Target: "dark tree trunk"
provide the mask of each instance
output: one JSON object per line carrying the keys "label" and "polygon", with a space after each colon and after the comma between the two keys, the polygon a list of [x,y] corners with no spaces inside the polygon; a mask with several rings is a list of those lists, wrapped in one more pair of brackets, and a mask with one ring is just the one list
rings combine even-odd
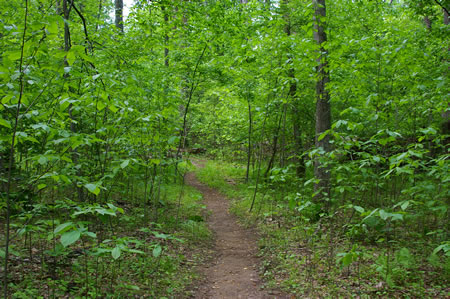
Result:
{"label": "dark tree trunk", "polygon": [[267,177],[270,171],[273,167],[277,151],[278,148],[277,147],[279,134],[280,132],[283,115],[285,104],[284,104],[280,113],[280,119],[279,119],[277,128],[274,136],[273,143],[272,154],[267,168],[264,174],[264,178],[268,178]]}
{"label": "dark tree trunk", "polygon": [[124,29],[123,20],[123,0],[115,0],[115,25],[123,34]]}
{"label": "dark tree trunk", "polygon": [[[300,130],[299,118],[297,109],[298,108],[294,106],[297,105],[296,96],[297,90],[297,86],[295,78],[295,71],[292,64],[287,73],[288,78],[289,76],[290,82],[288,95],[292,102],[294,107],[293,110],[293,134],[295,147],[294,149],[296,158],[293,160],[296,165],[297,176],[301,177],[304,176],[305,168],[304,159],[298,157],[302,157],[303,145],[302,138]],[[284,12],[283,17],[285,21],[284,31],[288,37],[295,33],[292,31],[291,17],[290,12],[288,6],[290,0],[282,0],[282,8]],[[287,54],[292,55],[292,52]]]}
{"label": "dark tree trunk", "polygon": [[[331,113],[330,96],[326,86],[330,81],[329,74],[327,57],[328,53],[324,46],[327,40],[325,29],[326,21],[326,11],[325,0],[313,0],[312,2],[315,10],[314,15],[314,38],[319,46],[320,55],[318,59],[317,73],[318,77],[316,87],[316,104],[315,145],[317,149],[321,148],[325,153],[329,152],[331,148],[330,143],[330,138],[328,134],[324,137],[320,138],[323,133],[331,128]],[[328,168],[321,161],[320,155],[314,159],[314,174],[316,179],[320,180],[315,186],[315,190],[317,192],[317,198],[321,199],[329,196],[330,190],[330,173]]]}
{"label": "dark tree trunk", "polygon": [[248,182],[249,178],[249,171],[251,162],[252,148],[252,142],[251,144],[252,136],[252,118],[251,105],[250,98],[247,99],[248,105],[248,113],[249,119],[248,138],[248,143],[247,160],[246,179],[246,183]]}
{"label": "dark tree trunk", "polygon": [[164,5],[160,7],[163,13],[164,18],[165,28],[166,31],[164,37],[165,48],[164,49],[164,63],[167,68],[169,65],[169,51],[168,46],[169,40],[169,36],[167,32],[169,24],[169,17],[166,10],[166,8]]}

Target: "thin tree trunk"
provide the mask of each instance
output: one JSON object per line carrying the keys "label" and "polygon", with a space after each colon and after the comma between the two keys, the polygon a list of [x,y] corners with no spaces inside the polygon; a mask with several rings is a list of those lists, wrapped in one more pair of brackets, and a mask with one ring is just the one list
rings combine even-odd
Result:
{"label": "thin tree trunk", "polygon": [[166,33],[165,31],[164,40],[165,45],[164,50],[164,63],[167,68],[169,65],[169,50],[168,48],[169,38],[167,30],[168,30],[168,23],[169,19],[168,15],[166,11],[166,7],[163,5],[162,4],[161,9],[163,13],[165,26]]}
{"label": "thin tree trunk", "polygon": [[295,159],[294,159],[296,166],[296,173],[298,177],[302,177],[305,175],[305,171],[306,169],[304,159],[302,154],[303,150],[303,145],[301,133],[299,129],[300,127],[299,120],[298,111],[294,110],[293,132],[294,137],[295,149]]}
{"label": "thin tree trunk", "polygon": [[270,171],[273,167],[274,162],[277,151],[277,149],[278,137],[280,132],[283,115],[284,108],[286,104],[283,104],[283,108],[280,114],[280,119],[279,119],[277,128],[273,141],[273,145],[272,154],[268,165],[266,170],[264,174],[264,178],[268,178],[267,177]]}
{"label": "thin tree trunk", "polygon": [[[331,128],[331,113],[330,96],[326,86],[330,81],[327,58],[328,54],[324,46],[327,40],[327,36],[325,31],[326,19],[326,11],[325,0],[312,0],[314,8],[314,38],[319,46],[320,55],[318,59],[317,73],[318,77],[316,87],[316,107],[315,144],[316,148],[321,149],[326,153],[331,150],[329,134],[321,136],[323,133]],[[319,154],[314,160],[314,177],[320,181],[315,184],[316,197],[319,199],[329,196],[330,190],[330,173],[328,167],[322,163],[321,158],[322,154]]]}
{"label": "thin tree trunk", "polygon": [[103,6],[103,0],[99,0],[98,11],[97,20],[96,27],[96,31],[98,31],[99,27],[100,17],[101,19],[101,14]]}
{"label": "thin tree trunk", "polygon": [[123,18],[123,0],[115,0],[115,25],[118,30],[123,33],[124,29]]}
{"label": "thin tree trunk", "polygon": [[247,98],[248,106],[249,125],[248,132],[248,143],[247,160],[246,179],[246,183],[248,182],[249,178],[249,171],[251,162],[252,148],[252,142],[251,144],[252,137],[252,120],[251,105],[250,98]]}

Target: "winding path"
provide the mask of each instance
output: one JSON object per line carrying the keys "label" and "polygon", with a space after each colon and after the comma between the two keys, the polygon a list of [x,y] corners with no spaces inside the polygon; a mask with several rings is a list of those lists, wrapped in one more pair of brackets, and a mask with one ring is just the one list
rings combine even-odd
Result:
{"label": "winding path", "polygon": [[255,255],[257,252],[257,245],[255,235],[238,225],[236,217],[229,213],[229,201],[216,190],[208,187],[199,182],[193,172],[186,174],[186,183],[198,189],[203,195],[205,204],[211,213],[207,219],[208,226],[215,236],[214,255],[212,262],[201,267],[201,271],[206,275],[206,283],[199,287],[195,298],[289,298],[287,297],[273,294],[270,295],[261,290],[262,284],[257,273],[258,260]]}

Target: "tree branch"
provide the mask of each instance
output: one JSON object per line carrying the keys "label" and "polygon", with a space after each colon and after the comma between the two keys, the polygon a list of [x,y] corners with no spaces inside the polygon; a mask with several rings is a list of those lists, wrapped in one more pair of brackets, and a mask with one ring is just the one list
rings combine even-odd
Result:
{"label": "tree branch", "polygon": [[449,13],[449,12],[446,7],[443,6],[438,0],[434,0],[434,2],[438,4],[448,15]]}
{"label": "tree branch", "polygon": [[71,8],[72,6],[82,21],[83,25],[84,32],[86,41],[88,44],[90,52],[91,50],[92,52],[92,43],[90,40],[87,29],[86,21],[83,15],[82,14],[75,5],[74,2],[74,0],[72,0],[71,3]]}

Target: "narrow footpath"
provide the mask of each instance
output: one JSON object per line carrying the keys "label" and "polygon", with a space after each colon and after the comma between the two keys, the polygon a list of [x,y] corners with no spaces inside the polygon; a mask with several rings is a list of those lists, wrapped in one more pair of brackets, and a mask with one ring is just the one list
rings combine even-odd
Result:
{"label": "narrow footpath", "polygon": [[201,270],[206,278],[206,282],[199,287],[195,298],[231,298],[235,299],[240,298],[290,298],[273,293],[269,294],[261,290],[262,283],[259,278],[257,269],[258,265],[256,236],[250,231],[240,226],[237,222],[237,218],[229,212],[229,206],[230,202],[221,194],[216,190],[208,187],[199,182],[194,173],[191,172],[186,175],[186,184],[195,187],[203,194],[204,202],[211,214],[207,217],[207,221],[209,228],[213,233],[215,238],[214,251],[214,256],[212,262],[207,265],[202,265]]}

